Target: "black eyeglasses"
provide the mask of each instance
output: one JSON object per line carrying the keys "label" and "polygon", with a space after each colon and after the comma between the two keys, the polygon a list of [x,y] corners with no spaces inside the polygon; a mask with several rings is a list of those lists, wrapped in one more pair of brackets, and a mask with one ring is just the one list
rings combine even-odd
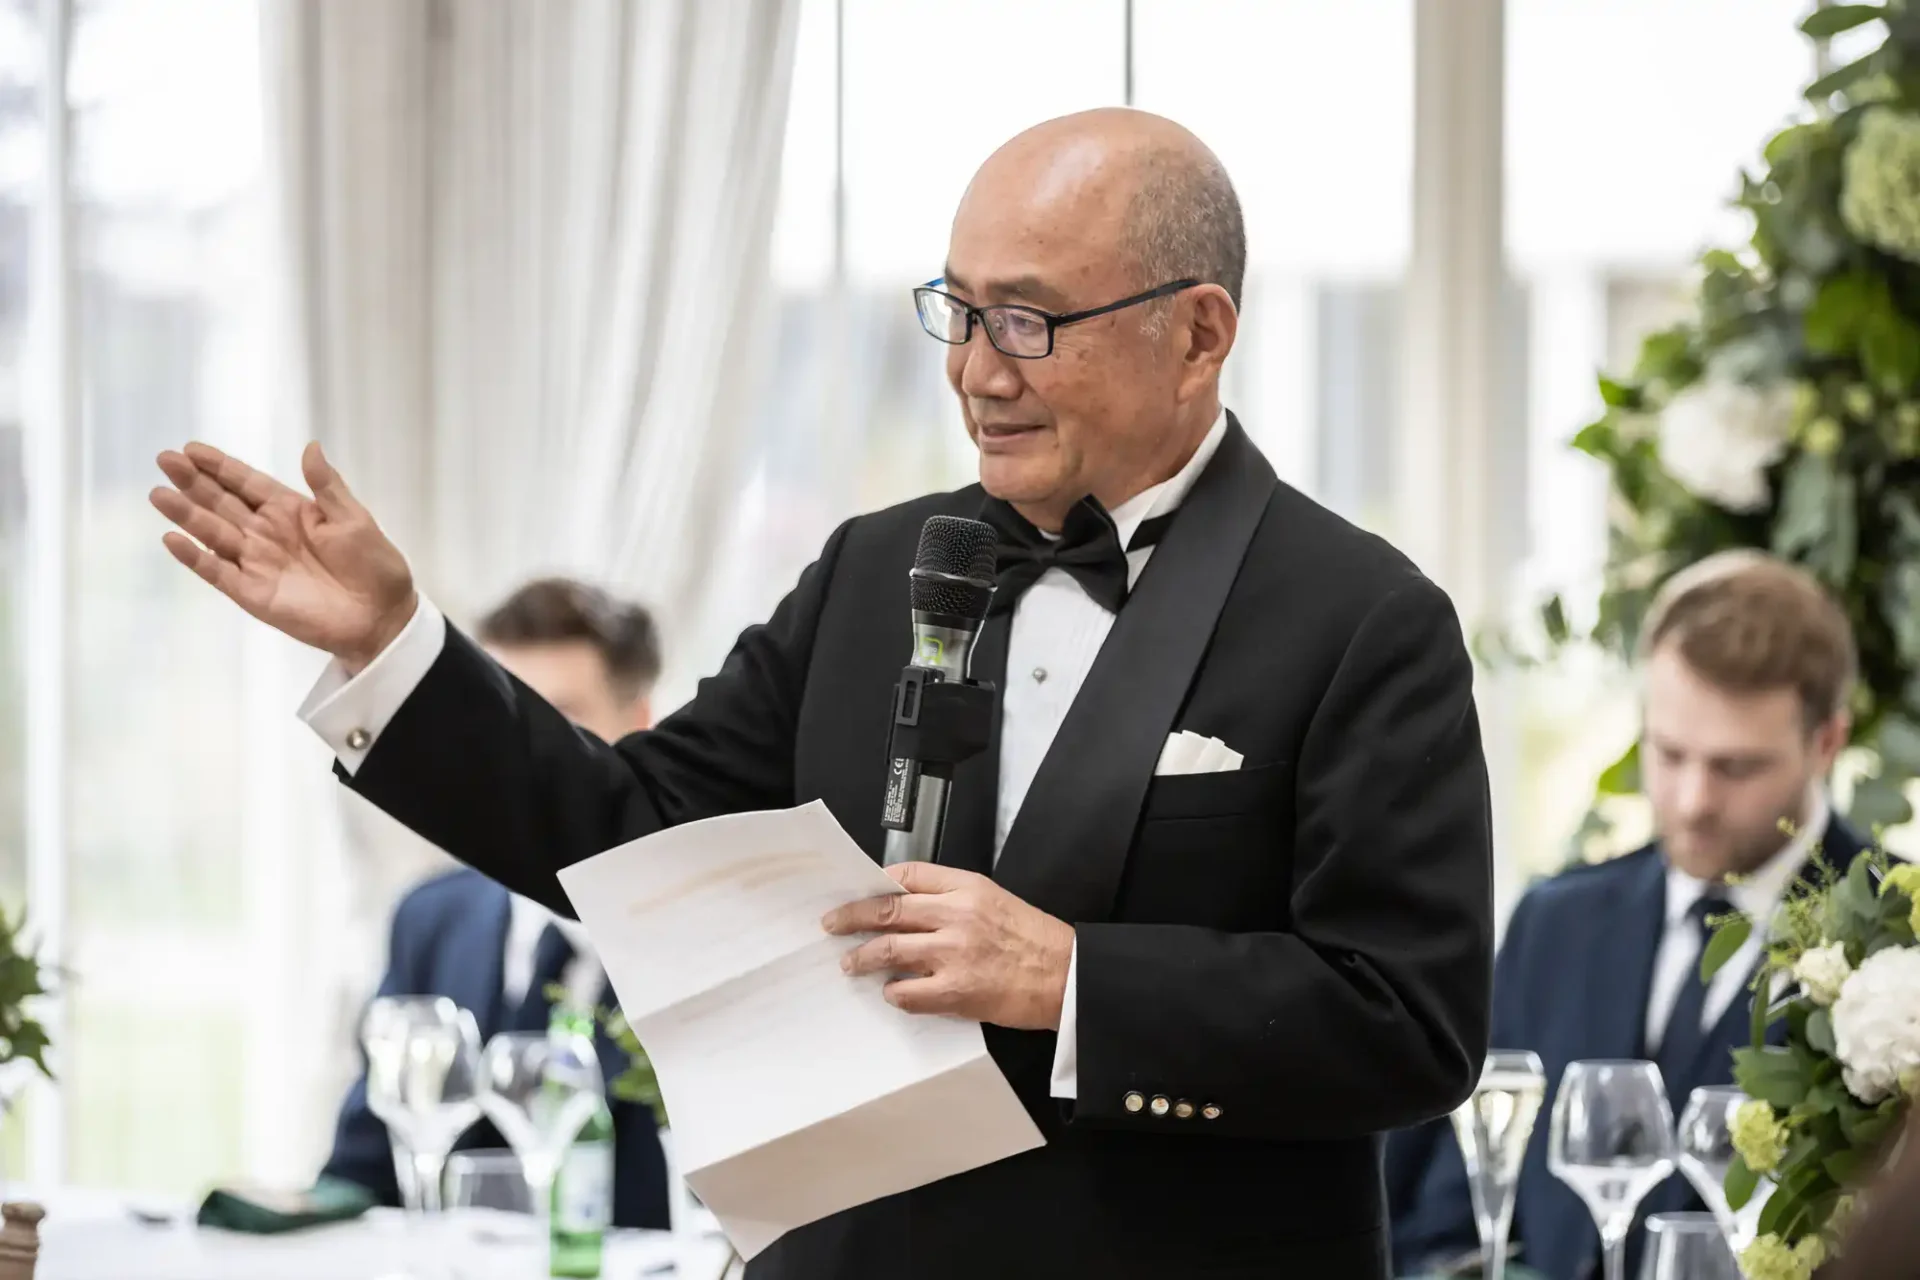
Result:
{"label": "black eyeglasses", "polygon": [[993,346],[1007,356],[1020,359],[1040,359],[1052,354],[1055,330],[1064,325],[1076,323],[1165,296],[1202,283],[1194,279],[1178,280],[1100,307],[1064,314],[1054,314],[1024,305],[1008,304],[975,307],[935,287],[945,282],[941,277],[913,290],[919,321],[930,336],[949,345],[963,345],[970,340],[973,324],[977,318]]}

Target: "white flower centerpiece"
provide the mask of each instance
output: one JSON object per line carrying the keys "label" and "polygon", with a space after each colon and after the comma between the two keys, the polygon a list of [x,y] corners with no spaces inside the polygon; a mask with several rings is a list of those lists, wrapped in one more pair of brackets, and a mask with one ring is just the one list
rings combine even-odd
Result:
{"label": "white flower centerpiece", "polygon": [[[1738,1211],[1753,1197],[1763,1176],[1775,1188],[1759,1214],[1758,1235],[1740,1256],[1742,1271],[1750,1280],[1806,1280],[1829,1255],[1843,1247],[1856,1186],[1876,1167],[1920,1083],[1920,867],[1895,862],[1877,850],[1857,857],[1845,875],[1834,875],[1822,862],[1819,882],[1791,890],[1774,920],[1765,958],[1756,973],[1752,1044],[1735,1052],[1735,1081],[1752,1099],[1736,1115],[1733,1135],[1738,1156],[1725,1179],[1729,1205]],[[1720,919],[1702,959],[1702,977],[1709,977],[1751,936],[1755,922],[1737,913]],[[1768,1044],[1768,1029],[1785,1022],[1785,1043]]]}

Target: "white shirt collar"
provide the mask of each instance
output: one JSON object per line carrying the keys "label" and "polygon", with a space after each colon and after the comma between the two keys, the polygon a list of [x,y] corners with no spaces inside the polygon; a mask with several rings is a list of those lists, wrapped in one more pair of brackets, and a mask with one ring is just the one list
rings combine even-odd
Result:
{"label": "white shirt collar", "polygon": [[[1763,927],[1769,924],[1787,890],[1811,856],[1816,843],[1823,838],[1831,816],[1831,805],[1823,789],[1816,788],[1809,804],[1806,820],[1787,843],[1755,871],[1724,887],[1725,895],[1734,908]],[[1668,927],[1676,925],[1712,886],[1670,866],[1667,871],[1665,914]]]}
{"label": "white shirt collar", "polygon": [[1166,514],[1178,508],[1219,447],[1226,431],[1227,413],[1224,406],[1207,433],[1184,466],[1172,477],[1148,488],[1117,506],[1110,512],[1122,547],[1126,547],[1141,524],[1148,519]]}

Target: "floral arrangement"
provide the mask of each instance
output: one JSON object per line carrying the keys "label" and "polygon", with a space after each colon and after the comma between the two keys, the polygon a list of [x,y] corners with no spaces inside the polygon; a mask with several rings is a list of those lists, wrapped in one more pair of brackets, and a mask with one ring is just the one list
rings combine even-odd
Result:
{"label": "floral arrangement", "polygon": [[[1738,1155],[1725,1178],[1729,1207],[1744,1209],[1766,1177],[1774,1187],[1758,1214],[1758,1235],[1739,1258],[1748,1280],[1804,1280],[1843,1243],[1855,1187],[1875,1166],[1920,1086],[1920,866],[1894,862],[1879,851],[1858,856],[1843,876],[1816,858],[1817,877],[1790,890],[1773,922],[1766,953],[1754,977],[1752,1044],[1735,1052],[1734,1080],[1749,1097],[1734,1117],[1732,1138]],[[1720,919],[1701,959],[1702,980],[1709,979],[1752,935],[1754,921],[1737,913]],[[1785,1044],[1768,1044],[1768,1030],[1785,1021]]]}
{"label": "floral arrangement", "polygon": [[[1845,605],[1860,647],[1861,674],[1854,713],[1856,740],[1871,759],[1848,812],[1860,826],[1897,825],[1913,816],[1902,791],[1920,772],[1920,0],[1822,6],[1800,28],[1818,42],[1845,31],[1886,32],[1878,47],[1806,88],[1815,113],[1774,135],[1764,148],[1765,172],[1743,175],[1735,204],[1751,217],[1751,240],[1739,249],[1707,252],[1701,260],[1695,315],[1645,339],[1631,372],[1599,380],[1604,414],[1577,434],[1572,445],[1604,464],[1611,481],[1610,540],[1597,616],[1577,635],[1558,595],[1544,602],[1532,644],[1508,638],[1490,656],[1537,660],[1579,641],[1629,660],[1652,596],[1671,573],[1727,547],[1759,547],[1799,562],[1822,579]],[[1637,759],[1631,750],[1599,782],[1602,797],[1637,790]],[[1606,829],[1596,812],[1579,838],[1592,841]]]}

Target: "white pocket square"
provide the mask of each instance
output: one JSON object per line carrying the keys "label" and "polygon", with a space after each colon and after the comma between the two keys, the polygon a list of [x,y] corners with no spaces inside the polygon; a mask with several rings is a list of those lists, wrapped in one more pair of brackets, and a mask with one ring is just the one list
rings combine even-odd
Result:
{"label": "white pocket square", "polygon": [[1233,750],[1218,739],[1182,730],[1168,736],[1156,766],[1155,776],[1231,771],[1239,769],[1244,759],[1242,753]]}

